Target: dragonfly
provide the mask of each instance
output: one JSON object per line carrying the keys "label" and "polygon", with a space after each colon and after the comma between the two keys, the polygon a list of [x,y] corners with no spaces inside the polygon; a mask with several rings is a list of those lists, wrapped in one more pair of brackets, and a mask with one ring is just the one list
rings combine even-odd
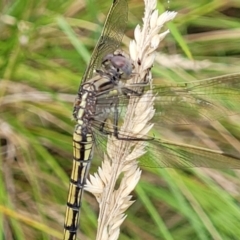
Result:
{"label": "dragonfly", "polygon": [[[126,0],[114,0],[109,11],[100,37],[93,51],[90,62],[84,74],[78,90],[78,94],[74,106],[73,115],[77,123],[73,135],[73,164],[70,182],[64,226],[64,240],[72,240],[76,239],[78,226],[82,195],[91,160],[93,156],[93,144],[94,140],[92,128],[92,123],[96,118],[101,123],[98,127],[102,129],[107,110],[116,100],[115,96],[108,98],[105,102],[105,107],[100,110],[96,108],[100,98],[103,99],[111,93],[117,85],[118,80],[122,74],[121,72],[108,69],[108,72],[99,70],[99,69],[102,64],[102,59],[115,51],[120,46],[126,27],[128,16],[128,6]],[[94,70],[98,73],[94,76],[93,76]],[[106,67],[108,61],[106,58]]]}
{"label": "dragonfly", "polygon": [[[73,135],[73,164],[70,182],[64,226],[64,240],[74,240],[77,236],[82,196],[91,161],[94,156],[94,144],[100,153],[105,150],[107,136],[112,135],[118,140],[135,141],[144,141],[148,143],[146,149],[150,150],[138,160],[142,166],[153,167],[172,167],[176,168],[195,167],[234,168],[240,168],[240,155],[182,143],[178,143],[150,136],[135,136],[131,131],[124,133],[119,131],[119,126],[125,115],[125,110],[130,98],[138,100],[149,87],[144,78],[142,87],[136,89],[136,85],[124,85],[123,81],[129,79],[133,70],[132,63],[127,57],[116,51],[121,43],[127,22],[128,12],[127,0],[114,0],[108,14],[100,37],[95,47],[89,64],[83,76],[74,105],[73,113],[76,123]],[[153,90],[156,94],[155,105],[157,110],[153,120],[156,130],[162,133],[164,128],[174,129],[178,126],[197,126],[206,124],[206,129],[210,128],[207,123],[228,115],[239,114],[240,110],[233,103],[240,100],[240,73],[236,73],[204,80],[191,82],[168,86],[155,84]]]}

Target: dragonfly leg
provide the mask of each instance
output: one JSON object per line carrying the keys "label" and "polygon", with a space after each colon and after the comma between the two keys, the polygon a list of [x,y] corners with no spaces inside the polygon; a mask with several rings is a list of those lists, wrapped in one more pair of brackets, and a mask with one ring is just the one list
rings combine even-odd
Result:
{"label": "dragonfly leg", "polygon": [[122,90],[123,94],[128,97],[133,96],[140,96],[138,97],[142,96],[144,89],[141,90],[141,92],[139,92],[135,90],[129,89],[131,88],[125,88],[125,86]]}
{"label": "dragonfly leg", "polygon": [[105,123],[106,125],[107,118],[106,118],[103,123],[100,124],[99,131],[105,135],[110,135],[111,133],[111,132],[104,129],[105,127]]}
{"label": "dragonfly leg", "polygon": [[[149,86],[150,82],[147,78],[148,77],[148,73],[146,73],[146,75],[144,77],[143,82],[136,83],[132,83],[128,85],[125,85],[128,87],[124,87],[123,93],[128,96],[142,96],[142,95],[144,92],[144,88],[148,86]],[[134,90],[131,88],[139,88],[139,90]]]}

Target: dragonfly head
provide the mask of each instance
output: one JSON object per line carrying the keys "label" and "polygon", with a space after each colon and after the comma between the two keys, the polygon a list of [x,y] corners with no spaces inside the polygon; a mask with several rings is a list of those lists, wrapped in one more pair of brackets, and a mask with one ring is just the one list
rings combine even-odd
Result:
{"label": "dragonfly head", "polygon": [[116,52],[118,53],[110,54],[106,55],[103,59],[102,61],[102,65],[105,70],[109,72],[109,70],[112,74],[116,74],[122,79],[130,79],[132,76],[132,72],[134,67],[132,62],[129,58],[125,57],[122,53]]}

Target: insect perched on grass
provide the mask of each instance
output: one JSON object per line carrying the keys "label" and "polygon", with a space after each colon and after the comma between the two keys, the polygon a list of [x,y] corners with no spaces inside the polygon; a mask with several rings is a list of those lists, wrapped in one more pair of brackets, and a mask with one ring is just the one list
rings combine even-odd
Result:
{"label": "insect perched on grass", "polygon": [[[73,166],[70,183],[64,229],[64,240],[71,240],[76,239],[82,195],[88,172],[93,155],[93,148],[96,143],[100,153],[106,149],[106,137],[110,135],[115,137],[116,141],[122,140],[128,142],[131,148],[131,142],[146,142],[148,152],[139,159],[141,165],[152,167],[174,167],[178,168],[193,167],[240,168],[240,156],[221,151],[213,150],[199,146],[195,146],[183,143],[179,143],[141,134],[136,134],[134,130],[122,131],[119,126],[125,116],[125,110],[130,100],[138,102],[140,98],[147,103],[150,95],[155,95],[155,104],[157,111],[153,119],[156,131],[162,127],[185,125],[198,125],[204,122],[212,121],[228,115],[239,113],[239,109],[229,103],[240,99],[240,74],[231,74],[201,81],[189,82],[173,86],[165,86],[155,85],[150,94],[146,90],[151,88],[148,83],[147,76],[143,78],[141,83],[126,84],[127,80],[136,75],[132,62],[120,53],[114,53],[121,43],[127,21],[128,9],[126,0],[114,0],[108,15],[102,33],[94,50],[89,64],[82,80],[74,106],[73,115],[77,123],[73,135]],[[220,104],[220,99],[225,99],[225,102]],[[137,61],[137,65],[141,65],[142,61]]]}

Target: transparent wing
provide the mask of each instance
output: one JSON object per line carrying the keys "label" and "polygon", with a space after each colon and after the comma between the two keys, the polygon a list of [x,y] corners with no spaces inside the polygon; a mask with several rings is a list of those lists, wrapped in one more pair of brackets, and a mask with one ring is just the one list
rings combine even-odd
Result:
{"label": "transparent wing", "polygon": [[186,83],[175,87],[156,87],[153,91],[157,93],[155,104],[156,110],[155,120],[161,124],[181,124],[198,123],[204,121],[210,121],[222,118],[223,117],[240,113],[239,100],[240,102],[240,73],[217,77],[205,80]]}
{"label": "transparent wing", "polygon": [[167,141],[165,141],[158,139],[154,139],[153,141],[149,141],[146,148],[147,152],[144,156],[139,159],[141,165],[149,167],[175,168],[203,167],[212,168],[219,168],[232,169],[236,169],[240,168],[240,155],[235,155],[226,153],[222,151],[213,150],[205,148],[201,148],[196,146],[189,145]]}
{"label": "transparent wing", "polygon": [[[172,167],[176,168],[197,167],[228,168],[240,168],[240,156],[237,152],[235,155],[231,154],[228,147],[225,148],[225,144],[230,144],[220,137],[215,136],[216,133],[211,133],[210,125],[205,124],[222,117],[228,116],[234,114],[240,114],[240,108],[238,103],[240,102],[240,74],[238,73],[200,81],[197,81],[174,86],[155,86],[154,91],[156,94],[156,113],[154,119],[155,134],[158,131],[160,136],[164,133],[157,127],[164,127],[171,130],[177,125],[181,128],[176,130],[179,137],[182,138],[181,134],[182,128],[182,124],[186,125],[190,128],[187,129],[183,139],[178,143],[174,141],[163,141],[162,139],[153,137],[155,135],[143,136],[136,136],[141,139],[143,144],[146,139],[147,148],[147,152],[140,160],[141,165],[149,167]],[[198,134],[193,134],[196,128],[205,128],[208,134],[205,138],[209,138],[212,135],[217,147],[221,150],[223,146],[224,151],[212,150],[200,146],[206,146],[206,144],[200,144],[200,139]],[[126,106],[129,100],[126,96],[122,95],[119,98],[120,102],[117,110],[119,118],[119,126],[124,119]],[[96,130],[96,139],[98,143],[98,147],[106,149],[105,142]],[[129,138],[128,142],[137,137],[130,132],[118,134],[120,138]],[[105,133],[114,134],[114,126],[110,123],[105,124],[104,129]],[[114,116],[114,112],[110,112],[108,118],[113,120]],[[198,146],[185,144],[185,142],[196,142]],[[96,129],[100,124],[95,122]],[[145,100],[148,101],[148,95]],[[136,100],[139,98],[136,95]]]}
{"label": "transparent wing", "polygon": [[[148,136],[140,136],[147,141],[139,141],[138,144],[142,144],[146,145],[146,152],[143,156],[138,159],[140,165],[142,166],[154,168],[181,168],[202,167],[222,169],[240,169],[240,155],[229,154],[229,153],[219,150],[213,150],[196,146],[173,142],[165,140],[155,138]],[[94,156],[95,159],[102,160],[103,158],[103,152],[106,152],[107,136],[97,131],[95,135],[96,149],[96,153]],[[129,132],[128,135],[121,134],[119,137],[129,137]],[[125,140],[127,141],[132,141],[133,140]],[[131,142],[127,145],[131,145]],[[109,151],[110,149],[109,145],[108,147]]]}
{"label": "transparent wing", "polygon": [[[204,80],[184,83],[176,85],[167,86],[153,85],[153,91],[156,97],[154,102],[155,102],[156,113],[154,117],[153,122],[158,126],[186,124],[198,124],[202,122],[217,120],[223,117],[234,115],[240,113],[240,108],[238,103],[240,102],[240,73],[235,73]],[[120,116],[124,119],[125,108],[129,100],[123,95],[119,96],[119,108]],[[148,95],[145,95],[146,101],[148,101]],[[138,98],[138,96],[132,96],[132,98]]]}
{"label": "transparent wing", "polygon": [[82,83],[91,77],[94,69],[101,67],[102,58],[108,54],[114,52],[118,48],[121,43],[124,34],[128,16],[128,5],[126,0],[113,0],[113,3],[109,11],[100,37],[93,51],[90,62],[84,74],[82,79]]}

